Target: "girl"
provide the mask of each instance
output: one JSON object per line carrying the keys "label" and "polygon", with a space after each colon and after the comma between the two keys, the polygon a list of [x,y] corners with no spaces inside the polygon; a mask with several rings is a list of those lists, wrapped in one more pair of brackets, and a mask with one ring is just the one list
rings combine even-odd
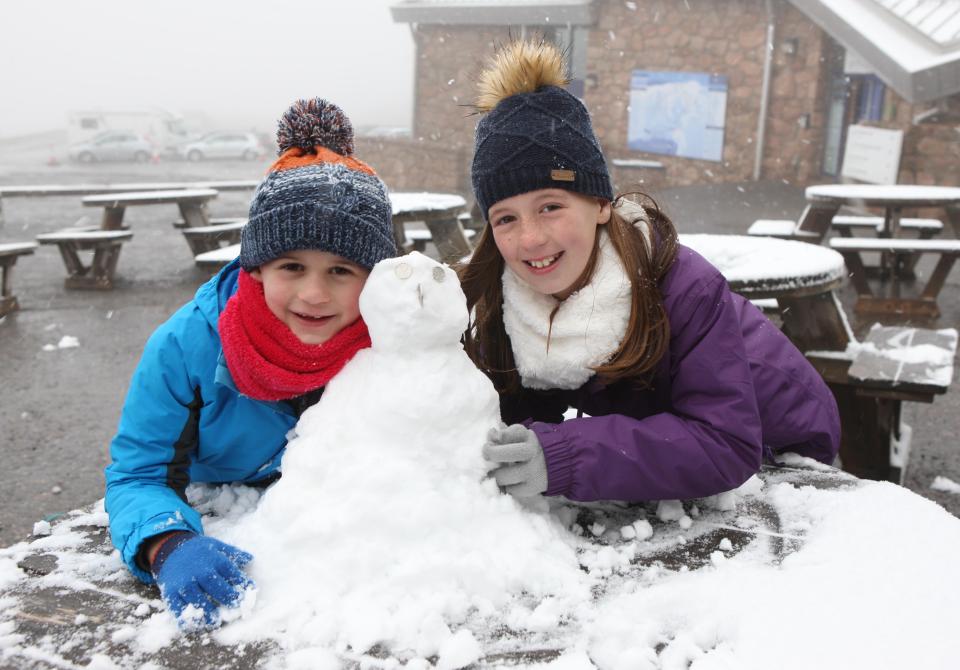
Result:
{"label": "girl", "polygon": [[351,122],[336,105],[316,99],[296,102],[281,119],[278,132],[279,157],[255,192],[242,236],[240,256],[198,290],[195,297],[152,334],[131,383],[111,452],[112,462],[106,470],[106,503],[113,543],[132,572],[146,583],[158,582],[163,598],[184,628],[219,625],[219,605],[235,605],[249,581],[242,570],[252,555],[204,535],[200,515],[188,505],[184,489],[191,482],[244,482],[263,486],[277,478],[286,435],[304,409],[317,400],[326,383],[370,340],[357,301],[372,265],[396,254],[391,222],[391,206],[386,188],[370,167],[354,157]]}
{"label": "girl", "polygon": [[[759,469],[764,454],[787,449],[831,464],[839,447],[839,417],[835,400],[823,380],[797,349],[752,304],[730,291],[722,275],[698,254],[678,244],[674,225],[655,206],[646,208],[614,196],[604,160],[583,103],[563,89],[565,66],[561,55],[552,44],[521,42],[506,46],[481,77],[478,109],[486,113],[477,125],[471,183],[487,223],[472,257],[460,274],[474,320],[465,338],[468,352],[499,388],[504,428],[491,430],[483,455],[500,466],[493,471],[500,486],[516,496],[561,495],[580,501],[611,499],[631,501],[703,497],[736,488]],[[563,421],[568,406],[579,410],[579,418]]]}

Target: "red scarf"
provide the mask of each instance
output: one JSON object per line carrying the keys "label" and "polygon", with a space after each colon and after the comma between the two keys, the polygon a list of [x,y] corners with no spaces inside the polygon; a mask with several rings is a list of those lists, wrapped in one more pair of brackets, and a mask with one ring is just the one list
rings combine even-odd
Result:
{"label": "red scarf", "polygon": [[343,329],[326,342],[319,345],[304,344],[267,306],[262,283],[254,279],[245,271],[240,270],[238,282],[238,290],[229,300],[218,321],[219,332],[228,368],[238,389],[245,395],[258,400],[273,401],[292,398],[326,385],[358,351],[371,345],[366,325],[362,318]]}

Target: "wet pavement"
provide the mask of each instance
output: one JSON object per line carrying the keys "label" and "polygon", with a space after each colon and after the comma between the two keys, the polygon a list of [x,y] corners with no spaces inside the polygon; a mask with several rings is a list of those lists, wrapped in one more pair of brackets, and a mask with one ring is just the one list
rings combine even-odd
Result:
{"label": "wet pavement", "polygon": [[[149,333],[189,298],[210,273],[196,268],[183,236],[170,225],[178,216],[175,206],[147,206],[128,209],[125,219],[135,236],[122,250],[113,291],[69,291],[63,288],[64,266],[55,247],[40,247],[33,256],[21,257],[15,268],[13,286],[22,308],[0,322],[0,547],[24,538],[38,519],[50,518],[93,501],[103,495],[103,468],[108,464],[108,446],[119,417],[127,385]],[[258,179],[266,164],[222,161],[203,163],[116,164],[103,166],[45,165],[49,149],[41,143],[0,141],[0,185]],[[743,233],[754,218],[793,218],[804,208],[803,190],[780,181],[670,188],[654,194],[681,232]],[[928,486],[940,474],[960,483],[960,454],[957,437],[960,426],[960,394],[954,390],[931,404],[905,403],[904,419],[915,431],[905,485],[960,516],[960,495],[932,491]],[[100,210],[82,207],[78,196],[4,199],[0,243],[32,240],[36,235],[71,225],[85,215],[95,224]],[[960,270],[955,268],[940,296],[941,318],[926,327],[956,327],[960,314]],[[212,216],[245,216],[250,192],[223,193],[210,204]],[[55,348],[65,334],[78,338],[79,347]],[[849,314],[855,296],[848,285],[841,293]],[[872,321],[853,324],[857,330],[867,329]],[[921,263],[921,274],[930,271]]]}

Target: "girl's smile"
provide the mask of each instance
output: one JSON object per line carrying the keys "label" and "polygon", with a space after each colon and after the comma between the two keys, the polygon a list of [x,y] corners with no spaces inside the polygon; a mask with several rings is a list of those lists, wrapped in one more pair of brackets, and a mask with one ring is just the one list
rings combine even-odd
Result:
{"label": "girl's smile", "polygon": [[542,189],[510,197],[496,203],[490,208],[488,217],[496,246],[510,270],[536,291],[562,299],[568,296],[586,268],[593,251],[598,226],[610,221],[611,203],[562,189]]}
{"label": "girl's smile", "polygon": [[534,272],[540,271],[539,274],[542,274],[548,272],[554,268],[557,262],[563,254],[563,252],[539,259],[524,261],[532,267]]}

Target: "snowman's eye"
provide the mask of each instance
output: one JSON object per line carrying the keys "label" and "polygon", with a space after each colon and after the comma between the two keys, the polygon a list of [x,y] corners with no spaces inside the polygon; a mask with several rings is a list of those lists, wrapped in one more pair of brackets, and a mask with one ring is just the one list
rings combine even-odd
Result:
{"label": "snowman's eye", "polygon": [[443,282],[446,277],[444,270],[440,267],[435,267],[432,272],[433,279],[438,282]]}
{"label": "snowman's eye", "polygon": [[399,263],[395,268],[395,273],[398,278],[402,280],[408,279],[414,273],[412,268],[409,264],[403,263]]}

